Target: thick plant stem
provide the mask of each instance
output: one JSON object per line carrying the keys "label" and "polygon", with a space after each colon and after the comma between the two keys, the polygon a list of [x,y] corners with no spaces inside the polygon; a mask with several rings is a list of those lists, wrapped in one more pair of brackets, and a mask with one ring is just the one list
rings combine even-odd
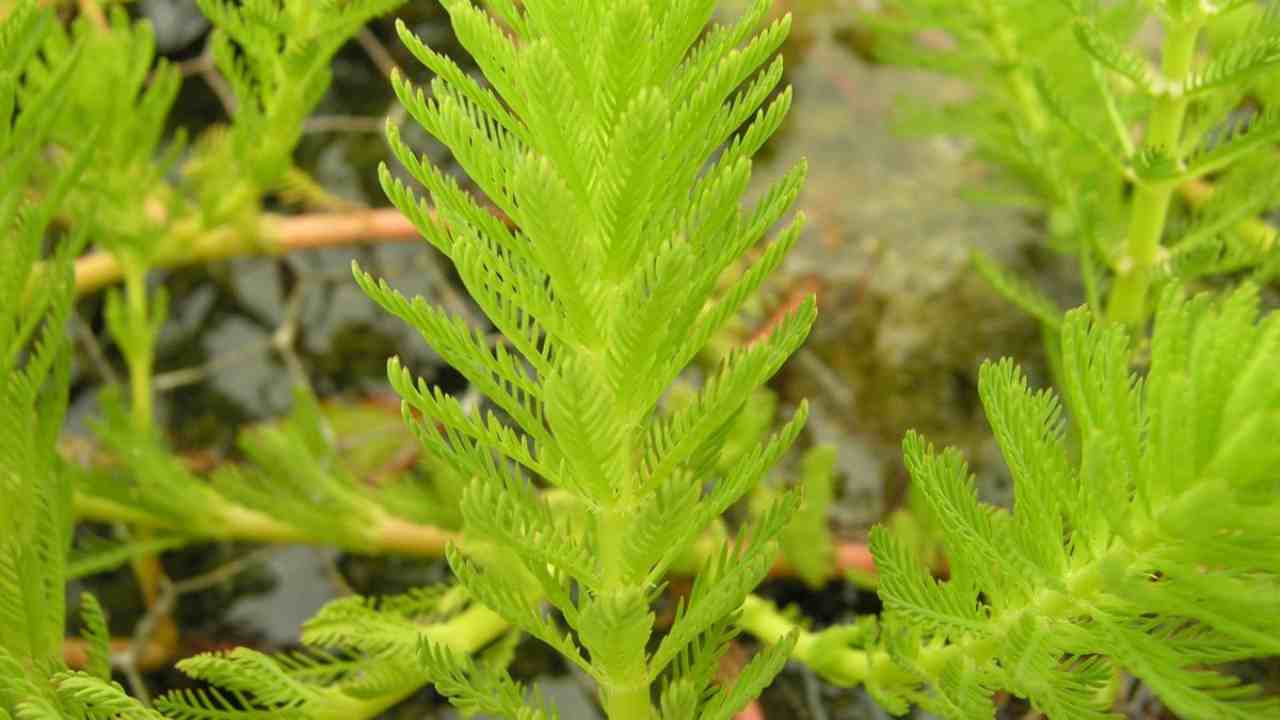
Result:
{"label": "thick plant stem", "polygon": [[[1147,318],[1147,302],[1154,269],[1162,249],[1160,242],[1164,232],[1172,197],[1178,186],[1176,179],[1140,183],[1135,191],[1125,251],[1117,269],[1117,276],[1109,297],[1107,312],[1111,320],[1133,326],[1141,324]],[[1169,87],[1165,95],[1158,99],[1149,118],[1146,147],[1167,153],[1176,161],[1188,104],[1181,88],[1191,71],[1202,20],[1196,17],[1168,27],[1163,49],[1163,72]]]}
{"label": "thick plant stem", "polygon": [[[481,605],[476,604],[445,622],[431,626],[422,631],[421,635],[461,655],[473,655],[510,629],[510,625],[498,614]],[[361,720],[378,716],[408,698],[421,689],[421,684],[411,682],[387,692],[368,696],[344,695],[338,700],[333,700],[317,714],[313,716],[318,720]]]}
{"label": "thick plant stem", "polygon": [[866,682],[871,670],[871,656],[865,651],[843,646],[838,651],[824,650],[819,643],[819,635],[802,628],[796,621],[779,610],[776,605],[756,595],[749,595],[743,605],[738,625],[745,631],[766,643],[773,644],[781,641],[794,631],[798,635],[791,657],[821,671],[828,679],[839,680],[841,685],[852,686]]}
{"label": "thick plant stem", "polygon": [[[315,535],[301,528],[289,525],[261,512],[233,504],[203,509],[215,520],[211,523],[217,531],[150,515],[143,511],[102,498],[78,493],[74,497],[74,510],[77,518],[106,522],[123,522],[148,531],[182,531],[193,534],[202,540],[241,541],[260,543],[334,545],[333,537]],[[433,558],[443,557],[445,549],[450,543],[461,544],[466,541],[462,535],[437,526],[417,523],[396,516],[386,515],[366,531],[363,544],[337,544],[340,549],[367,554]]]}
{"label": "thick plant stem", "polygon": [[1001,646],[1027,617],[1038,618],[1048,622],[1073,623],[1093,612],[1097,597],[1105,592],[1105,577],[1132,565],[1140,553],[1131,546],[1121,541],[1103,555],[1070,571],[1063,579],[1063,591],[1045,589],[1034,596],[1022,607],[1006,609],[996,618],[990,635],[977,636],[945,644],[930,644],[922,648],[912,669],[903,668],[886,650],[865,651],[852,646],[841,636],[823,638],[829,632],[839,633],[840,627],[814,634],[803,628],[769,601],[753,595],[746,598],[738,624],[743,630],[767,643],[777,643],[794,631],[798,636],[791,657],[808,665],[826,680],[837,686],[875,685],[879,682],[918,682],[922,673],[929,680],[937,679],[959,656],[980,667],[994,662]]}
{"label": "thick plant stem", "polygon": [[[602,701],[610,720],[652,720],[653,716],[648,672],[643,655],[637,655],[634,659],[611,662],[608,671],[611,681],[602,685]],[[603,573],[602,595],[624,596],[633,590],[633,580],[626,571],[625,542],[631,524],[628,515],[629,495],[624,492],[624,497],[599,515],[600,556]]]}
{"label": "thick plant stem", "polygon": [[[76,518],[101,522],[121,522],[148,529],[172,531],[180,529],[210,540],[240,541],[259,543],[290,543],[335,546],[333,537],[314,535],[254,510],[230,504],[217,512],[217,533],[205,535],[197,528],[99,497],[78,493],[73,497]],[[388,515],[366,533],[366,543],[361,545],[336,544],[341,549],[369,554],[429,558],[442,558],[449,543],[465,543],[464,535],[438,526],[414,522],[401,517]],[[725,536],[708,533],[701,538],[669,568],[672,575],[693,575],[714,555],[725,541]],[[865,542],[842,541],[836,544],[835,577],[848,573],[874,574],[876,569]],[[780,558],[770,571],[770,577],[795,577],[795,570]]]}
{"label": "thick plant stem", "polygon": [[651,720],[653,716],[651,706],[649,685],[646,680],[642,685],[608,688],[605,700],[606,709],[610,720]]}

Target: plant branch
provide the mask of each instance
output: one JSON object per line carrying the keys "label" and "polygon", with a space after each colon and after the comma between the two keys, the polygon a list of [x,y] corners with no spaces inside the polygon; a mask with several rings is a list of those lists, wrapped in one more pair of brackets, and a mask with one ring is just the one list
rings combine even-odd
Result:
{"label": "plant branch", "polygon": [[[1125,252],[1116,269],[1117,276],[1108,300],[1107,311],[1111,320],[1134,326],[1141,324],[1147,318],[1147,301],[1154,267],[1158,262],[1172,196],[1177,187],[1177,180],[1141,181],[1135,191]],[[1157,99],[1149,119],[1145,145],[1148,150],[1171,154],[1170,159],[1180,163],[1181,158],[1174,156],[1180,145],[1189,100],[1180,93],[1171,92]],[[1203,19],[1196,17],[1167,26],[1163,50],[1163,74],[1171,87],[1181,87],[1191,72]]]}
{"label": "plant branch", "polygon": [[[410,221],[395,209],[372,209],[349,212],[309,214],[296,216],[266,215],[260,224],[258,237],[229,227],[221,227],[201,234],[194,238],[184,252],[161,254],[155,261],[155,267],[170,268],[251,255],[276,255],[292,251],[393,241],[412,241],[418,238],[417,230]],[[75,266],[76,294],[85,295],[121,281],[125,275],[125,268],[118,258],[108,252],[95,252],[77,259]]]}
{"label": "plant branch", "polygon": [[820,634],[809,631],[783,613],[771,602],[756,595],[749,595],[744,603],[738,623],[740,628],[768,644],[777,643],[795,631],[799,636],[792,652],[792,658],[809,665],[829,679],[839,679],[846,688],[864,682],[870,673],[873,660],[867,652],[848,647],[835,650],[820,642]]}

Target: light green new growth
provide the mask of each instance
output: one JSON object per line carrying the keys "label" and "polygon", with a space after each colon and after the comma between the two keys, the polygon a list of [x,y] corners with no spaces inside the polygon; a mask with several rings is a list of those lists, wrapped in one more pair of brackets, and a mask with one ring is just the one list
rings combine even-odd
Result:
{"label": "light green new growth", "polygon": [[[804,503],[779,537],[780,550],[784,561],[794,569],[798,577],[816,591],[837,576],[835,550],[827,516],[835,491],[835,466],[837,458],[836,448],[827,444],[809,449],[802,457],[798,482],[804,493]],[[764,497],[772,496],[761,492]]]}
{"label": "light green new growth", "polygon": [[1129,340],[1121,328],[1094,323],[1084,311],[1069,312],[1062,331],[1065,394],[1078,428],[1079,460],[1067,446],[1058,400],[1050,393],[1029,390],[1024,377],[1009,360],[984,366],[981,379],[983,405],[1014,479],[1016,498],[1010,512],[979,503],[964,462],[954,450],[937,452],[914,434],[905,441],[908,467],[942,526],[951,572],[947,581],[935,581],[906,548],[882,528],[871,536],[885,604],[881,636],[863,680],[886,708],[904,713],[909,701],[947,718],[991,717],[993,691],[1010,690],[1055,720],[1111,717],[1114,672],[1121,669],[1141,679],[1180,717],[1210,720],[1270,718],[1280,713],[1280,697],[1264,697],[1214,665],[1280,654],[1275,622],[1280,613],[1280,502],[1274,471],[1280,456],[1273,439],[1280,430],[1280,379],[1273,369],[1280,349],[1280,313],[1258,320],[1257,290],[1245,287],[1218,303],[1205,296],[1182,302],[1174,288],[1166,292],[1155,323],[1150,372],[1140,380],[1128,370]]}
{"label": "light green new growth", "polygon": [[[469,291],[506,340],[491,348],[483,332],[420,300],[410,301],[357,269],[356,278],[371,297],[413,326],[504,415],[468,415],[455,399],[417,381],[394,359],[390,379],[404,399],[405,416],[425,445],[473,480],[461,499],[468,548],[449,552],[449,562],[465,590],[516,626],[552,646],[596,681],[610,719],[728,718],[766,684],[785,657],[785,645],[760,655],[726,693],[707,691],[733,615],[773,562],[776,539],[799,500],[788,493],[700,573],[671,630],[655,645],[652,609],[666,570],[727,507],[750,490],[794,439],[804,419],[803,408],[781,433],[722,474],[714,471],[727,428],[740,408],[803,341],[815,315],[809,300],[766,339],[727,358],[690,405],[664,417],[659,404],[665,390],[780,261],[800,232],[799,220],[786,226],[726,293],[715,295],[721,274],[780,222],[799,190],[805,168],[797,166],[746,212],[738,207],[751,175],[751,157],[779,127],[792,99],[789,90],[773,97],[783,69],[775,53],[787,33],[788,19],[763,25],[770,2],[755,2],[737,23],[702,34],[716,7],[714,0],[625,0],[493,2],[493,16],[463,0],[444,2],[460,40],[493,85],[486,88],[400,26],[407,48],[436,75],[426,95],[397,75],[393,85],[414,120],[447,146],[481,192],[515,223],[510,230],[462,186],[412,151],[393,127],[388,134],[394,153],[430,196],[429,206],[384,167],[381,179],[390,198],[453,263]],[[469,663],[429,640],[421,657],[441,688],[462,706],[514,717],[542,717],[498,671]],[[535,490],[544,485],[568,492],[581,512],[553,511]],[[544,601],[555,607],[567,628],[544,611]]]}

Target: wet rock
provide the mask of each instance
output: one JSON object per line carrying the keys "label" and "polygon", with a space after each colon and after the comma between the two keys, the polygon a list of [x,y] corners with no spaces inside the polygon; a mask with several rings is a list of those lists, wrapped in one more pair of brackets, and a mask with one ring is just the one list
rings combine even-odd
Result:
{"label": "wet rock", "polygon": [[155,32],[157,50],[161,53],[170,53],[187,47],[203,35],[210,27],[210,23],[199,9],[195,0],[142,0],[139,4],[142,15],[150,21]]}
{"label": "wet rock", "polygon": [[894,132],[894,99],[905,94],[942,99],[963,91],[954,84],[891,68],[869,66],[835,40],[843,22],[832,18],[799,60],[790,64],[789,79],[796,89],[795,107],[781,137],[770,148],[769,163],[757,173],[767,181],[804,156],[810,163],[809,179],[800,206],[809,218],[808,230],[783,270],[791,278],[816,279],[823,289],[818,323],[807,347],[783,374],[786,395],[813,397],[822,411],[819,433],[842,447],[841,468],[862,474],[846,477],[844,520],[861,524],[875,519],[900,496],[903,477],[898,446],[906,430],[918,429],[938,444],[959,445],[983,479],[984,494],[996,500],[1006,495],[1007,482],[978,401],[976,375],[982,360],[1012,355],[1040,382],[1044,377],[1038,325],[995,293],[970,267],[971,253],[977,249],[1018,270],[1035,270],[1037,230],[1015,211],[968,202],[962,195],[983,181],[983,169],[968,158],[965,147],[953,140],[904,138]]}
{"label": "wet rock", "polygon": [[337,552],[331,549],[306,546],[289,546],[271,554],[265,563],[277,580],[269,593],[237,600],[229,615],[233,622],[245,623],[262,629],[266,641],[282,645],[287,645],[297,642],[302,624],[313,616],[326,603],[337,595],[332,569]]}

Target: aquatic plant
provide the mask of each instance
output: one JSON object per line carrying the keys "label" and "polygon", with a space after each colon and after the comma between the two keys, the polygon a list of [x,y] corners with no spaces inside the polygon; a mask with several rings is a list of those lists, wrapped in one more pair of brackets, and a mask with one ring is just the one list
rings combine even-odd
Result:
{"label": "aquatic plant", "polygon": [[[1275,276],[1277,265],[1276,230],[1260,218],[1280,201],[1280,186],[1273,171],[1280,128],[1276,105],[1280,100],[1280,5],[1270,0],[1202,3],[1177,0],[1099,2],[1095,0],[1022,0],[938,2],[931,0],[891,0],[879,12],[863,15],[881,59],[959,78],[974,91],[967,99],[947,105],[909,101],[903,124],[914,131],[962,136],[972,140],[977,154],[1002,171],[1002,180],[974,190],[975,195],[1036,210],[1043,215],[1052,247],[1077,258],[1087,304],[1112,319],[1137,327],[1145,324],[1160,286],[1172,279],[1186,283],[1247,274],[1260,284]],[[978,267],[1001,292],[1053,329],[1061,322],[1061,310],[1032,284],[1013,276],[988,258],[978,257]],[[1159,27],[1158,48],[1143,28]],[[920,41],[929,32],[934,43]]]}
{"label": "aquatic plant", "polygon": [[[884,614],[814,632],[752,593],[781,552],[812,586],[835,571],[823,515],[833,489],[829,450],[807,453],[799,489],[761,485],[804,426],[804,404],[771,436],[775,404],[761,388],[805,339],[816,313],[810,297],[755,341],[723,355],[695,390],[676,383],[776,269],[804,226],[791,212],[806,168],[794,167],[744,209],[753,157],[780,127],[792,101],[777,54],[790,25],[758,0],[730,25],[714,25],[715,0],[492,0],[487,11],[466,0],[442,3],[486,83],[398,26],[404,45],[434,76],[427,92],[397,73],[391,81],[410,118],[450,149],[475,192],[387,130],[389,146],[409,178],[383,166],[380,180],[393,203],[445,257],[500,337],[354,268],[355,282],[382,307],[411,326],[485,398],[478,409],[424,382],[393,358],[387,368],[405,423],[431,459],[430,480],[366,488],[338,456],[324,409],[304,390],[288,421],[244,432],[245,464],[198,477],[165,446],[151,426],[149,360],[165,306],[147,298],[146,271],[164,254],[173,215],[148,213],[146,186],[163,184],[161,129],[176,81],[163,66],[144,83],[152,58],[146,29],[120,15],[66,31],[30,0],[0,24],[0,350],[6,379],[0,421],[0,718],[372,718],[429,683],[461,709],[527,719],[556,717],[556,709],[506,670],[523,635],[545,643],[594,682],[609,718],[732,718],[794,657],[837,685],[863,684],[888,711],[905,713],[915,704],[948,718],[991,717],[997,690],[1014,692],[1054,719],[1111,717],[1118,674],[1131,673],[1186,718],[1280,718],[1280,700],[1234,677],[1228,664],[1280,654],[1273,625],[1280,612],[1280,491],[1275,480],[1280,322],[1249,282],[1219,296],[1189,293],[1168,278],[1197,279],[1193,257],[1216,273],[1269,266],[1268,250],[1239,245],[1270,195],[1236,186],[1270,136],[1266,116],[1194,153],[1184,137],[1209,131],[1272,61],[1273,39],[1197,63],[1198,35],[1272,29],[1277,11],[1244,3],[1064,3],[1079,51],[1099,65],[1091,83],[1122,148],[1130,118],[1147,117],[1147,148],[1109,157],[1055,96],[1025,37],[1038,15],[1017,3],[913,3],[914,15],[992,43],[1008,74],[989,87],[999,111],[974,121],[981,147],[1029,173],[1089,272],[1108,255],[1091,231],[1127,226],[1105,308],[1097,275],[1085,276],[1090,306],[1063,314],[989,264],[988,275],[1043,320],[1055,341],[1060,394],[1034,390],[1011,360],[989,363],[981,371],[981,401],[1016,485],[1011,510],[981,504],[962,458],[911,433],[903,444],[908,468],[944,547],[949,574],[936,579],[901,536],[881,527],[871,533]],[[325,543],[353,551],[445,555],[456,582],[389,597],[334,600],[303,626],[305,650],[269,655],[245,648],[182,659],[179,668],[207,685],[144,701],[111,682],[111,650],[103,608],[84,598],[85,672],[71,672],[62,656],[66,580],[198,539]],[[198,152],[193,195],[170,198],[169,213],[193,201],[201,221],[253,225],[263,193],[287,176],[300,125],[326,81],[327,58],[366,18],[394,3],[204,2],[220,29],[214,53],[244,103],[236,125]],[[68,464],[56,452],[69,387],[65,324],[73,295],[71,260],[90,236],[121,256],[127,289],[108,305],[109,324],[135,374],[131,407],[107,400],[97,433],[130,480]],[[1139,261],[1167,226],[1173,196],[1213,173],[1216,243]],[[86,557],[68,555],[74,512],[130,523],[145,534]],[[1150,6],[1169,26],[1161,75],[1115,40]],[[85,58],[98,58],[123,89],[95,125],[65,108],[94,101],[74,81]],[[732,681],[716,679],[720,659],[740,629],[768,642]],[[668,626],[659,627],[654,607],[675,570],[695,577]],[[1062,190],[1119,162],[1126,168],[1081,199]],[[1043,122],[1039,136],[1020,130],[1005,101]],[[749,495],[747,521],[730,532],[723,516]],[[215,191],[235,170],[249,179],[229,200]],[[981,83],[996,82],[991,59],[965,67]],[[245,157],[254,137],[270,138],[268,152]],[[1152,332],[1142,330],[1159,284]]]}

